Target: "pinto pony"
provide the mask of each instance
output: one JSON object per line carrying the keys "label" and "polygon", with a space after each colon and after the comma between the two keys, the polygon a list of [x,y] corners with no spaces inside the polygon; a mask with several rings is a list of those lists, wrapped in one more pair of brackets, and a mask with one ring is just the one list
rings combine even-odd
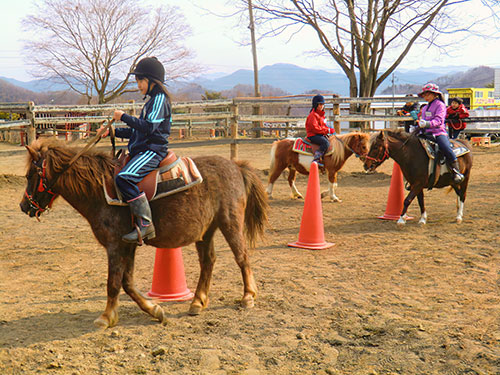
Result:
{"label": "pinto pony", "polygon": [[[390,157],[399,165],[404,176],[410,186],[410,191],[404,201],[404,206],[397,224],[403,226],[406,222],[405,215],[409,206],[415,197],[417,197],[421,213],[419,224],[426,224],[427,218],[424,202],[424,195],[423,191],[429,184],[429,158],[418,137],[401,131],[383,131],[372,136],[369,151],[364,163],[365,170],[372,171]],[[451,186],[457,195],[457,214],[456,219],[457,223],[462,223],[464,205],[472,164],[472,156],[470,152],[458,157],[460,169],[465,179],[459,184],[453,183],[453,174],[439,166],[436,173],[438,177],[432,187],[440,188]],[[468,145],[465,141],[453,140],[464,146],[468,149]]]}
{"label": "pinto pony", "polygon": [[[343,166],[348,158],[353,154],[362,157],[368,152],[369,137],[369,133],[353,132],[342,135],[333,135],[329,137],[330,144],[333,149],[333,153],[324,156],[324,167],[328,174],[329,185],[327,191],[322,192],[321,197],[329,196],[332,201],[337,202],[341,202],[334,192],[337,187],[337,173]],[[273,187],[275,182],[287,167],[289,170],[288,180],[291,191],[291,199],[303,198],[302,194],[298,191],[295,184],[296,172],[307,175],[309,172],[309,167],[312,160],[312,156],[304,155],[300,155],[292,150],[295,139],[283,139],[273,143],[271,150],[271,161],[267,191],[268,197],[272,198]]]}
{"label": "pinto pony", "polygon": [[[218,156],[206,156],[193,159],[203,177],[204,182],[189,189],[151,202],[154,224],[157,230],[155,239],[145,241],[149,245],[161,248],[177,248],[195,242],[201,269],[200,275],[194,298],[190,306],[189,315],[198,315],[209,303],[208,297],[212,273],[216,257],[214,249],[214,233],[219,228],[231,248],[242,274],[244,291],[241,303],[243,307],[253,307],[257,289],[250,266],[245,237],[253,244],[258,234],[262,235],[267,219],[268,206],[263,184],[259,178],[246,162],[233,162]],[[59,141],[52,139],[40,139],[27,146],[29,153],[26,192],[20,204],[22,211],[32,217],[41,214],[59,194],[83,216],[87,219],[97,240],[106,248],[108,260],[107,303],[105,310],[94,322],[97,326],[105,328],[114,326],[118,320],[118,297],[121,287],[146,312],[161,322],[166,318],[163,309],[158,305],[144,298],[136,289],[133,278],[134,260],[137,244],[124,243],[120,237],[133,229],[129,207],[107,205],[103,189],[103,180],[112,181],[115,161],[109,156],[102,153],[86,151],[68,167],[69,162],[76,153],[74,149]]]}

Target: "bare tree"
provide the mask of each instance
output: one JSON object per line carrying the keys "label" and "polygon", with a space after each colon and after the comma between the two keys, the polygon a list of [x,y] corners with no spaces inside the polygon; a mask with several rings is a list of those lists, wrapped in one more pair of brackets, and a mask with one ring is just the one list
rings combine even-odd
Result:
{"label": "bare tree", "polygon": [[[446,45],[438,45],[437,38],[446,32],[471,30],[471,25],[465,25],[460,20],[460,12],[452,13],[453,9],[470,0],[350,0],[254,0],[254,9],[259,12],[261,24],[269,27],[263,36],[275,36],[285,32],[299,33],[303,27],[309,27],[314,30],[324,50],[344,72],[349,81],[350,97],[372,97],[381,83],[396,69],[416,43],[425,43],[429,46],[436,46],[445,50]],[[496,6],[497,1],[481,0],[485,5]],[[366,106],[355,110],[369,110]],[[421,57],[424,62],[425,53]]]}
{"label": "bare tree", "polygon": [[33,72],[36,76],[65,82],[74,91],[86,97],[88,102],[97,97],[97,103],[106,103],[133,89],[127,88],[129,81],[127,74],[142,57],[155,56],[165,64],[167,81],[187,76],[200,68],[190,61],[192,54],[182,43],[190,31],[183,18],[176,8],[163,6],[151,11],[141,0],[42,0],[35,14],[27,16],[24,21],[25,29],[33,34],[32,38],[26,42],[26,58],[33,68]]}

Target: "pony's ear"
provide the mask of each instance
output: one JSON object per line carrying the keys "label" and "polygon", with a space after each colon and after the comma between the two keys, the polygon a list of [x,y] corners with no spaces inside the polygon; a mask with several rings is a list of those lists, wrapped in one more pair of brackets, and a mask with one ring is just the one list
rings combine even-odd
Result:
{"label": "pony's ear", "polygon": [[384,135],[383,131],[380,131],[380,132],[377,137],[377,138],[382,139],[384,139]]}
{"label": "pony's ear", "polygon": [[29,153],[33,161],[37,161],[40,160],[41,156],[41,154],[37,151],[31,147],[29,146],[25,146]]}

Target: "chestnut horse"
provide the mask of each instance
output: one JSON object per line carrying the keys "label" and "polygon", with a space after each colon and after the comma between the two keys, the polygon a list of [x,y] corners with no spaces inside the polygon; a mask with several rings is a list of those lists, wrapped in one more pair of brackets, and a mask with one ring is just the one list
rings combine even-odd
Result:
{"label": "chestnut horse", "polygon": [[[288,180],[291,190],[291,199],[303,198],[302,194],[298,191],[295,184],[296,172],[308,175],[313,156],[298,154],[292,150],[295,139],[283,139],[273,143],[271,150],[271,161],[267,191],[268,198],[272,198],[273,187],[275,182],[287,167],[289,170]],[[369,133],[353,132],[342,135],[333,135],[328,138],[333,149],[333,153],[329,155],[324,156],[324,167],[328,173],[329,186],[327,191],[322,192],[321,197],[329,196],[332,201],[337,202],[341,202],[334,192],[337,187],[337,173],[343,166],[348,158],[353,154],[362,157],[368,152]]]}
{"label": "chestnut horse", "polygon": [[[404,176],[410,186],[410,191],[404,201],[404,206],[397,224],[403,226],[406,222],[405,215],[409,206],[415,197],[417,197],[421,213],[419,224],[426,224],[427,218],[424,202],[424,195],[423,190],[428,186],[429,176],[429,158],[420,141],[416,135],[400,131],[390,131],[386,133],[382,131],[377,135],[372,135],[369,151],[364,163],[365,170],[372,171],[390,157],[399,165]],[[456,219],[457,223],[461,223],[463,219],[463,212],[465,199],[472,166],[472,156],[469,152],[458,157],[461,172],[464,176],[464,180],[459,184],[454,184],[452,174],[443,166],[435,172],[439,177],[432,187],[440,188],[451,186],[457,195],[457,214]],[[468,142],[459,140],[451,140],[460,144],[469,149]]]}
{"label": "chestnut horse", "polygon": [[[203,177],[203,182],[187,190],[150,202],[157,234],[154,239],[145,242],[149,245],[161,248],[177,248],[195,242],[201,269],[200,275],[194,298],[190,305],[189,314],[198,315],[209,303],[208,295],[215,260],[214,233],[219,228],[231,248],[242,274],[244,291],[241,303],[243,307],[253,307],[257,289],[250,266],[245,236],[252,245],[258,234],[262,235],[267,221],[267,201],[263,184],[251,167],[245,162],[234,162],[218,156],[205,156],[193,159]],[[136,289],[133,278],[134,262],[137,245],[123,242],[120,237],[133,229],[129,207],[107,205],[103,189],[103,180],[112,181],[115,161],[110,156],[103,153],[86,151],[68,167],[68,163],[77,151],[60,141],[46,138],[37,140],[27,147],[29,154],[26,192],[20,204],[22,211],[32,217],[37,216],[51,205],[54,198],[60,195],[83,216],[87,219],[97,240],[106,248],[108,261],[107,302],[105,310],[94,322],[97,326],[105,328],[114,326],[118,320],[118,295],[121,288],[146,312],[161,322],[165,322],[165,314],[160,306],[144,298]]]}

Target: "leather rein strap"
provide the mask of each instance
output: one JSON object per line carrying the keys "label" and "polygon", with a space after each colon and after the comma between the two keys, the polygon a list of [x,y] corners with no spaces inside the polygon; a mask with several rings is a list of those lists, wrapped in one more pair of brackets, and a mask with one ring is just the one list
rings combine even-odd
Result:
{"label": "leather rein strap", "polygon": [[[71,167],[72,164],[84,153],[93,147],[101,140],[104,133],[109,129],[112,135],[113,155],[114,156],[115,147],[114,144],[114,129],[112,130],[112,126],[115,120],[113,118],[105,127],[97,131],[97,134],[89,141],[85,147],[78,152],[60,172],[55,175],[47,189],[49,190],[52,188],[59,177],[62,174]],[[104,124],[105,120],[102,124]]]}

